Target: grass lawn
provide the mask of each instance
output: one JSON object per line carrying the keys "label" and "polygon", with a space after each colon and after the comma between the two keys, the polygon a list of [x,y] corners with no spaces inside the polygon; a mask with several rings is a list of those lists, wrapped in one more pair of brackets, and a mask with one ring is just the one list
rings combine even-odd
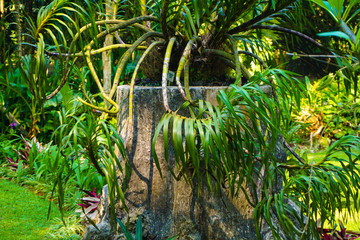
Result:
{"label": "grass lawn", "polygon": [[[47,219],[47,214],[49,202],[36,195],[29,190],[14,183],[1,179],[0,180],[0,203],[1,201],[0,210],[0,240],[25,240],[46,239],[46,235],[51,224]],[[59,215],[57,212],[50,217],[55,217]]]}

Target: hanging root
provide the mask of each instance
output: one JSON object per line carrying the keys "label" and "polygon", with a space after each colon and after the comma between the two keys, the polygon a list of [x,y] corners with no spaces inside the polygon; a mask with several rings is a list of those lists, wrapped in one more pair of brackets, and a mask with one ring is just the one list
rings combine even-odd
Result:
{"label": "hanging root", "polygon": [[[89,55],[94,55],[99,54],[106,51],[119,48],[129,48],[133,45],[129,44],[113,44],[99,49],[90,51]],[[46,54],[56,56],[60,56],[58,55],[65,56],[81,57],[85,54],[82,52],[75,53],[73,54],[63,53],[63,54],[55,52],[52,52],[45,50]],[[147,49],[147,46],[138,46],[137,49],[139,50],[143,50]]]}
{"label": "hanging root", "polygon": [[185,93],[182,87],[180,80],[181,74],[184,68],[185,63],[189,61],[189,58],[191,53],[191,49],[193,44],[197,37],[195,36],[194,35],[193,39],[189,40],[184,50],[181,58],[179,62],[178,67],[176,74],[176,83],[181,94],[181,95],[185,101],[189,101],[189,99],[187,98]]}
{"label": "hanging root", "polygon": [[119,63],[114,77],[114,81],[113,85],[109,94],[109,98],[112,98],[116,91],[116,89],[118,85],[120,77],[124,69],[127,62],[130,58],[132,54],[140,44],[146,40],[151,37],[158,37],[162,38],[163,37],[162,33],[156,32],[147,32],[135,41],[132,45],[122,56]]}
{"label": "hanging root", "polygon": [[238,53],[238,49],[237,44],[235,40],[232,36],[229,35],[228,38],[232,46],[233,55],[235,62],[236,80],[235,85],[237,85],[241,86],[241,65]]}
{"label": "hanging root", "polygon": [[102,97],[111,104],[115,108],[114,110],[110,110],[106,108],[99,107],[92,104],[88,103],[79,97],[78,98],[79,101],[87,106],[105,113],[114,114],[118,113],[119,109],[118,105],[111,99],[106,96],[106,95],[102,93]]}
{"label": "hanging root", "polygon": [[145,58],[154,47],[166,43],[162,40],[158,41],[156,41],[152,43],[151,44],[146,50],[141,57],[138,62],[133,73],[130,86],[129,101],[129,121],[132,125],[133,117],[133,95],[135,83],[136,76],[141,64]]}
{"label": "hanging root", "polygon": [[162,78],[162,85],[163,103],[166,110],[166,111],[171,112],[171,110],[169,106],[167,94],[167,80],[169,68],[170,59],[173,46],[175,42],[176,38],[174,37],[172,37],[169,41],[166,51],[164,60]]}
{"label": "hanging root", "polygon": [[[107,20],[99,21],[95,22],[95,25],[116,24],[116,25],[104,31],[97,35],[97,39],[104,37],[108,34],[127,27],[133,25],[136,27],[143,29],[145,32],[152,31],[152,30],[147,28],[147,27],[141,25],[139,22],[146,21],[158,21],[158,18],[153,16],[141,16],[143,17],[139,17],[127,20]],[[69,57],[73,55],[72,53],[71,53],[75,45],[75,43],[81,34],[92,26],[92,23],[90,23],[85,26],[82,27],[75,35],[71,43],[69,48],[67,61],[69,61]],[[89,43],[93,46],[94,42],[95,41],[93,41]]]}
{"label": "hanging root", "polygon": [[189,89],[189,74],[190,62],[191,61],[187,60],[184,66],[184,84],[186,96],[191,102],[191,97]]}

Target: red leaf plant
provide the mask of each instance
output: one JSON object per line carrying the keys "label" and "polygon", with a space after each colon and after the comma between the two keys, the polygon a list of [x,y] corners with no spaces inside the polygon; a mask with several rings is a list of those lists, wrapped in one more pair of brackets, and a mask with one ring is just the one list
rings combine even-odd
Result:
{"label": "red leaf plant", "polygon": [[336,224],[334,228],[335,229],[322,229],[319,227],[318,226],[318,231],[320,234],[321,239],[326,240],[353,240],[357,239],[360,240],[360,233],[355,232],[351,231],[347,231],[341,221],[340,224],[340,230],[336,230]]}
{"label": "red leaf plant", "polygon": [[21,136],[25,144],[26,149],[14,150],[17,153],[18,157],[17,159],[13,160],[13,159],[9,157],[5,157],[6,161],[8,162],[7,166],[9,166],[12,171],[16,172],[19,166],[19,162],[22,161],[23,163],[23,167],[24,169],[29,162],[28,161],[30,151],[29,142],[27,142],[23,136]]}
{"label": "red leaf plant", "polygon": [[81,212],[81,217],[83,218],[86,216],[92,220],[94,219],[97,213],[97,209],[100,202],[100,194],[98,195],[96,195],[96,188],[93,188],[95,189],[91,192],[86,190],[81,190],[88,195],[85,195],[85,197],[81,198],[80,197],[81,204],[77,204],[83,208],[80,209],[78,209],[74,212]]}
{"label": "red leaf plant", "polygon": [[31,149],[35,143],[36,147],[36,148],[39,153],[48,147],[46,146],[48,145],[43,146],[38,142],[36,138],[34,138],[30,141],[26,140],[21,134],[21,137],[23,140],[25,144],[25,148],[23,149],[18,150],[14,149],[14,150],[17,155],[17,159],[13,160],[13,159],[9,157],[5,157],[6,161],[8,162],[7,166],[9,166],[12,171],[16,172],[19,166],[20,161],[22,161],[22,167],[25,168],[29,165],[29,163],[30,147]]}

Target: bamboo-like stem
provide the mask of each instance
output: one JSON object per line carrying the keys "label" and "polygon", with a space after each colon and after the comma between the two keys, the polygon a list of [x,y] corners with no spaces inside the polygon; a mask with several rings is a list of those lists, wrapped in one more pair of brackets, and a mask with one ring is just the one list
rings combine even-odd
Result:
{"label": "bamboo-like stem", "polygon": [[[111,85],[112,65],[111,59],[112,54],[112,50],[110,49],[109,49],[101,53],[103,54],[102,55],[103,85],[105,95],[108,95],[111,89]],[[113,4],[113,0],[106,0],[105,2],[106,20],[115,19],[116,14],[117,10],[117,7],[116,0]],[[105,36],[105,40],[103,44],[103,47],[107,47],[115,45],[114,44],[114,38],[113,34],[109,34]],[[106,100],[105,103],[106,107],[110,107],[110,105]]]}
{"label": "bamboo-like stem", "polygon": [[235,62],[236,70],[235,68],[236,74],[236,85],[241,86],[241,69],[239,57],[238,53],[238,49],[237,44],[234,38],[230,35],[227,36],[231,44],[233,49],[232,49]]}
{"label": "bamboo-like stem", "polygon": [[140,0],[141,6],[141,15],[144,16],[146,15],[146,0]]}
{"label": "bamboo-like stem", "polygon": [[175,36],[174,38],[173,36],[169,41],[166,51],[165,55],[164,60],[162,75],[162,87],[163,103],[166,110],[166,111],[171,112],[171,110],[169,106],[167,94],[167,82],[169,67],[170,59],[173,46],[176,40]]}
{"label": "bamboo-like stem", "polygon": [[191,53],[191,49],[196,37],[194,37],[190,40],[189,40],[184,50],[181,58],[179,62],[178,68],[177,70],[175,80],[176,78],[176,83],[180,92],[182,96],[185,101],[189,101],[189,99],[187,98],[185,93],[182,87],[180,80],[181,74],[184,68],[185,63],[188,61]]}
{"label": "bamboo-like stem", "polygon": [[163,37],[162,33],[156,32],[147,32],[135,41],[131,47],[123,54],[118,65],[116,73],[114,77],[114,80],[112,88],[109,94],[109,98],[112,98],[116,91],[117,86],[119,82],[120,77],[126,64],[128,60],[131,56],[132,54],[139,45],[147,39],[151,37]]}

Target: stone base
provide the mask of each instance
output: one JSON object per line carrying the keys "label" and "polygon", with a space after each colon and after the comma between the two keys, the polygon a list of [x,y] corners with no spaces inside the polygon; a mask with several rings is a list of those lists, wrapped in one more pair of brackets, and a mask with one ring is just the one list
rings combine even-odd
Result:
{"label": "stone base", "polygon": [[[135,232],[136,222],[140,213],[142,217],[144,239],[165,239],[176,235],[180,239],[204,239],[221,240],[232,239],[236,240],[245,239],[256,239],[253,217],[253,209],[244,196],[233,199],[228,197],[225,190],[219,195],[215,196],[202,190],[198,198],[197,187],[193,189],[182,180],[177,182],[168,171],[168,164],[164,158],[163,139],[160,135],[155,146],[156,152],[159,158],[160,166],[162,170],[163,178],[161,178],[153,160],[151,144],[156,127],[165,111],[162,101],[162,91],[160,87],[135,87],[134,96],[134,120],[132,129],[126,129],[128,116],[128,106],[129,86],[119,86],[118,90],[117,101],[120,106],[118,117],[118,129],[122,137],[127,139],[128,155],[132,170],[126,194],[126,200],[129,213],[125,212],[121,205],[117,205],[116,211],[119,218],[125,223],[129,220],[131,232]],[[220,88],[208,87],[191,87],[192,99],[198,98],[216,104],[216,96]],[[183,101],[176,87],[168,87],[168,95],[170,107],[173,111],[180,107]],[[277,151],[278,158],[286,162],[286,153],[280,142]],[[175,162],[174,154],[169,143],[169,163],[172,168]],[[130,131],[131,135],[127,136]]]}

